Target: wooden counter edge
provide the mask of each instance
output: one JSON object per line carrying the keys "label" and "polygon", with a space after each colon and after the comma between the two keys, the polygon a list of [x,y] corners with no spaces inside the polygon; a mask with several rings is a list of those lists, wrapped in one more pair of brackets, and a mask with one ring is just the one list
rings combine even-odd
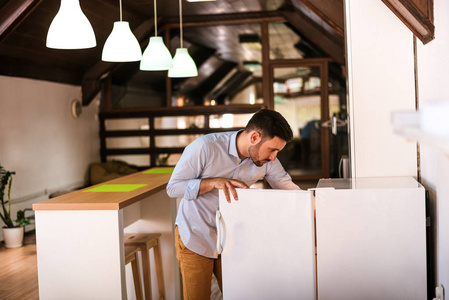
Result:
{"label": "wooden counter edge", "polygon": [[[32,207],[34,211],[39,211],[70,210],[119,210],[131,205],[143,199],[161,191],[166,189],[167,181],[151,189],[133,196],[130,196],[129,198],[119,202],[77,202],[73,201],[67,202],[49,202],[53,199],[49,199],[33,204]],[[119,179],[116,179],[109,182],[115,182]],[[71,193],[79,192],[80,191],[75,191]]]}
{"label": "wooden counter edge", "polygon": [[32,205],[33,211],[43,211],[64,210],[119,210],[119,203],[36,203]]}

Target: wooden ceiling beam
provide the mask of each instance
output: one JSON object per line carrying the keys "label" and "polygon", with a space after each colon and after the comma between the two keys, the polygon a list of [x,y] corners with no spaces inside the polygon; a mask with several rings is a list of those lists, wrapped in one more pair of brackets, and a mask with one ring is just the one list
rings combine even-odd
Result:
{"label": "wooden ceiling beam", "polygon": [[344,8],[342,0],[336,0],[332,1],[326,0],[292,0],[292,5],[316,24],[320,26],[328,35],[333,36],[337,35],[337,37],[344,37]]}
{"label": "wooden ceiling beam", "polygon": [[34,10],[43,0],[9,0],[0,10],[0,43]]}
{"label": "wooden ceiling beam", "polygon": [[172,107],[169,108],[165,107],[160,107],[128,108],[112,109],[109,111],[101,113],[100,115],[105,118],[118,118],[141,117],[147,117],[152,116],[156,117],[175,116],[187,116],[208,115],[229,113],[234,114],[246,114],[253,113],[265,107],[260,104],[238,104],[236,105],[196,106]]}
{"label": "wooden ceiling beam", "polygon": [[421,40],[423,44],[426,44],[435,38],[434,11],[434,0],[401,0],[403,1],[395,0],[382,0],[399,19]]}
{"label": "wooden ceiling beam", "polygon": [[[229,25],[235,25],[252,23],[273,22],[286,22],[285,18],[281,12],[277,11],[263,11],[259,12],[249,12],[241,13],[223,14],[201,15],[189,15],[183,16],[183,27],[199,27],[206,26]],[[161,30],[168,28],[175,28],[179,27],[179,17],[164,17],[161,21]]]}
{"label": "wooden ceiling beam", "polygon": [[298,10],[285,9],[281,11],[283,15],[290,24],[300,33],[307,39],[317,46],[325,53],[341,65],[345,65],[345,52],[344,39],[345,38],[341,37],[337,39],[335,37],[331,37],[325,32],[323,32],[322,28],[305,15]]}

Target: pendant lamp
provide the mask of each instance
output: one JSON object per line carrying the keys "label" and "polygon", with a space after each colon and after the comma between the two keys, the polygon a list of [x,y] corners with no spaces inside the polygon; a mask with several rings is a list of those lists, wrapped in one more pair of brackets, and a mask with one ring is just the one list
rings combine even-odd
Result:
{"label": "pendant lamp", "polygon": [[183,40],[182,17],[182,0],[179,0],[180,29],[180,48],[177,48],[175,55],[173,59],[173,67],[169,69],[168,73],[168,77],[172,78],[187,77],[193,77],[198,76],[198,71],[195,63],[189,54],[187,48],[183,48]]}
{"label": "pendant lamp", "polygon": [[157,36],[157,2],[158,1],[154,0],[154,12],[155,32],[155,36],[150,38],[148,46],[144,52],[140,64],[140,70],[149,71],[153,71],[166,70],[170,69],[173,65],[172,61],[172,57],[169,51],[165,45],[162,37]]}
{"label": "pendant lamp", "polygon": [[120,0],[120,21],[114,22],[113,29],[111,33],[107,39],[104,45],[102,55],[102,60],[110,62],[125,62],[140,61],[142,56],[140,45],[138,41],[132,32],[129,26],[129,23],[125,21],[122,21],[122,1]]}
{"label": "pendant lamp", "polygon": [[94,31],[89,21],[82,11],[80,5],[79,0],[61,0],[61,4],[58,12],[50,25],[47,35],[46,44],[47,48],[64,49],[81,49],[96,47],[96,40]]}

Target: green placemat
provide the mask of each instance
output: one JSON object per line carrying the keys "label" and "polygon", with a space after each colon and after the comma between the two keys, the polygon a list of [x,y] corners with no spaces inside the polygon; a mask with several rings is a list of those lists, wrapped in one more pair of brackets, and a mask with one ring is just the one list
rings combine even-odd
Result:
{"label": "green placemat", "polygon": [[88,190],[83,191],[85,192],[127,192],[135,190],[142,187],[146,186],[148,184],[103,184],[105,185],[98,186]]}
{"label": "green placemat", "polygon": [[147,174],[155,174],[172,173],[174,169],[175,168],[154,168],[147,170],[142,172],[142,173]]}

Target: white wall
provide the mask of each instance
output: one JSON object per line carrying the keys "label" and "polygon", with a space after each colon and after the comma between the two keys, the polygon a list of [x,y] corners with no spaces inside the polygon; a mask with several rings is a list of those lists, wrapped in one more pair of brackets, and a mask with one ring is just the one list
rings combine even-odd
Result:
{"label": "white wall", "polygon": [[[401,137],[394,135],[391,129],[390,113],[394,111],[414,110],[415,106],[413,63],[413,43],[412,34],[398,18],[380,1],[345,0],[348,62],[349,95],[352,137],[351,143],[353,170],[357,177],[373,176],[406,175],[416,176],[416,152],[415,143],[408,142]],[[448,292],[449,281],[449,157],[433,145],[420,144],[420,161],[422,182],[430,193],[430,211],[435,234],[433,245],[436,266],[436,284],[442,284]],[[421,106],[430,101],[449,99],[448,79],[449,61],[449,2],[445,0],[435,0],[435,40],[424,46],[418,39],[417,45],[418,97]]]}
{"label": "white wall", "polygon": [[[422,182],[430,192],[431,208],[434,230],[436,232],[435,249],[434,255],[437,266],[436,275],[436,284],[442,284],[446,289],[446,299],[448,299],[449,289],[449,177],[449,154],[444,155],[439,149],[431,145],[421,144],[421,170]],[[417,47],[419,100],[421,106],[431,101],[442,100],[449,100],[448,80],[449,60],[449,2],[446,0],[435,0],[434,4],[435,22],[435,40],[425,45],[418,41]]]}
{"label": "white wall", "polygon": [[77,120],[71,116],[71,105],[72,99],[81,97],[81,87],[35,80],[0,76],[0,162],[5,168],[17,172],[13,179],[12,194],[14,217],[16,210],[26,207],[31,207],[32,203],[47,199],[49,193],[83,185],[89,163],[100,160],[99,156],[100,148],[98,123],[96,116],[98,109],[97,101],[93,101],[88,107],[84,107],[81,115]]}
{"label": "white wall", "polygon": [[347,68],[349,103],[352,177],[401,176],[417,176],[417,164],[416,145],[407,142],[402,138],[393,133],[390,120],[391,112],[399,110],[415,110],[414,74],[413,36],[410,30],[380,1],[345,0],[345,7],[347,54]]}

